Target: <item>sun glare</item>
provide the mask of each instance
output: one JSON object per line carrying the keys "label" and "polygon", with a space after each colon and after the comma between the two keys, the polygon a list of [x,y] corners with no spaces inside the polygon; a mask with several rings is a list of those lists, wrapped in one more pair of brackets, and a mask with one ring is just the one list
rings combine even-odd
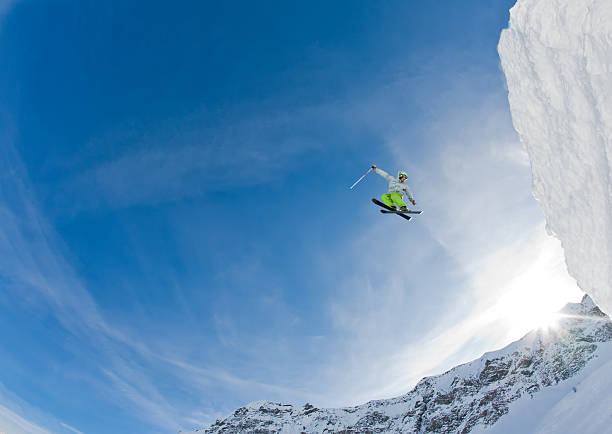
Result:
{"label": "sun glare", "polygon": [[555,293],[541,290],[529,290],[524,287],[514,288],[514,291],[510,291],[500,298],[496,304],[485,315],[486,321],[504,324],[510,339],[518,339],[528,332],[538,329],[553,330],[558,327],[561,316],[558,312],[562,305],[560,302],[555,303]]}
{"label": "sun glare", "polygon": [[527,248],[504,250],[502,254],[490,258],[484,271],[481,275],[483,286],[497,287],[500,295],[480,317],[481,323],[489,325],[501,331],[505,337],[505,341],[518,339],[530,331],[538,329],[553,330],[558,327],[561,316],[558,312],[569,301],[578,302],[583,295],[574,280],[568,276],[559,242],[543,234],[540,238]]}
{"label": "sun glare", "polygon": [[511,332],[517,338],[530,331],[536,329],[554,329],[558,324],[559,314],[551,309],[550,303],[544,300],[540,303],[535,303],[528,305],[522,305],[519,303],[515,303],[511,306],[506,305],[505,312],[500,316],[509,326]]}
{"label": "sun glare", "polygon": [[536,328],[552,329],[556,328],[559,324],[559,320],[560,316],[558,313],[552,313],[548,312],[535,319],[539,323]]}

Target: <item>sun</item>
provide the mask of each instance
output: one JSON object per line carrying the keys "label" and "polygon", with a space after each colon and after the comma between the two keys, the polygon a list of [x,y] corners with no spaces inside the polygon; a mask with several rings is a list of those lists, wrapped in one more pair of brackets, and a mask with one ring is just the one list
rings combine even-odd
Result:
{"label": "sun", "polygon": [[504,336],[504,342],[516,340],[533,330],[558,330],[562,316],[559,312],[569,302],[576,302],[581,299],[583,294],[573,279],[568,274],[560,244],[543,233],[538,240],[527,248],[509,248],[487,259],[486,266],[479,270],[478,286],[496,288],[493,297],[487,298],[477,320],[483,325],[490,325]]}
{"label": "sun", "polygon": [[519,306],[506,310],[504,317],[505,321],[509,324],[511,330],[519,336],[532,330],[541,329],[549,330],[557,328],[560,316],[557,312],[551,311],[546,309],[547,306],[540,305],[536,306]]}
{"label": "sun", "polygon": [[534,318],[534,322],[536,323],[536,328],[541,329],[556,329],[559,325],[559,320],[561,316],[558,312],[545,312],[540,315]]}
{"label": "sun", "polygon": [[558,328],[561,316],[558,312],[560,307],[553,304],[551,300],[541,295],[536,296],[537,292],[533,292],[528,296],[520,293],[512,292],[504,295],[498,301],[487,313],[486,317],[493,321],[500,321],[504,323],[510,337],[517,339],[530,331],[539,329],[546,330],[553,330]]}

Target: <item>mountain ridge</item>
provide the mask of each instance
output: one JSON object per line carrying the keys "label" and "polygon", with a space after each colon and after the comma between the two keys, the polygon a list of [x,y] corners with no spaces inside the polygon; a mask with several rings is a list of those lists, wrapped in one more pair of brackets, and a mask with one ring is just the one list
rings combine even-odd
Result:
{"label": "mountain ridge", "polygon": [[586,294],[580,303],[569,303],[560,312],[558,328],[538,329],[528,333],[520,339],[501,349],[483,354],[480,358],[453,368],[440,375],[425,377],[409,392],[396,398],[377,400],[353,407],[330,409],[320,409],[308,403],[302,407],[265,401],[256,401],[238,409],[229,416],[198,432],[210,434],[252,432],[263,433],[376,433],[380,432],[449,433],[467,433],[477,426],[491,426],[507,413],[510,404],[518,399],[532,397],[544,388],[558,384],[580,372],[597,354],[598,345],[612,340],[612,322],[593,302]]}

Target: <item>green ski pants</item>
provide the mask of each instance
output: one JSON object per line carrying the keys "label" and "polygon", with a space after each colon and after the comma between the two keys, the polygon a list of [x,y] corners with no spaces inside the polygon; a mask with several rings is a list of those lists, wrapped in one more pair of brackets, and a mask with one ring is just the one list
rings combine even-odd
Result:
{"label": "green ski pants", "polygon": [[390,207],[405,207],[406,205],[407,204],[403,201],[402,196],[400,193],[392,193],[388,194],[383,194],[381,197],[383,203]]}

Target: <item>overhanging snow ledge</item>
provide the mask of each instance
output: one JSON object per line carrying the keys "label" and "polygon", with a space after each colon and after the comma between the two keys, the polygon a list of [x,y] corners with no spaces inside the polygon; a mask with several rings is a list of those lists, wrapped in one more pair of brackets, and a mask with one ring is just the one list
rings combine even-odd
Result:
{"label": "overhanging snow ledge", "polygon": [[579,286],[606,312],[612,312],[612,178],[610,159],[612,155],[612,25],[612,2],[608,0],[518,0],[511,12],[509,28],[502,32],[498,48],[509,91],[509,101],[514,125],[529,155],[533,176],[533,190],[546,218],[548,230],[560,239],[564,250],[569,273],[577,280]]}

